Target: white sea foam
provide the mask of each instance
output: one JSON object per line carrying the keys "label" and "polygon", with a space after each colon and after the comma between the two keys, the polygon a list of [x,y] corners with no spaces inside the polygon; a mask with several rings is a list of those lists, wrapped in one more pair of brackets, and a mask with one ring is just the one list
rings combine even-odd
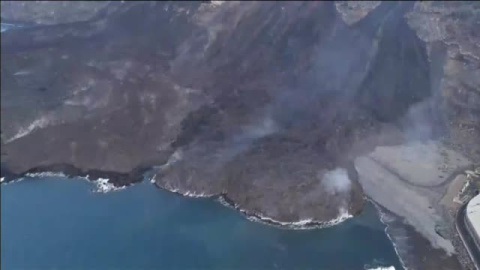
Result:
{"label": "white sea foam", "polygon": [[[93,181],[96,186],[96,188],[95,192],[104,193],[108,193],[106,192],[121,190],[126,188],[126,186],[117,187],[113,184],[109,182],[109,179],[105,178],[98,178],[98,179]],[[88,174],[86,178],[88,179]]]}
{"label": "white sea foam", "polygon": [[5,178],[3,177],[0,178],[0,183],[4,181]]}
{"label": "white sea foam", "polygon": [[[95,183],[95,188],[94,192],[105,193],[113,191],[122,190],[126,188],[127,186],[116,187],[116,186],[108,181],[110,180],[106,178],[90,179],[89,174],[84,177],[78,176],[76,178],[85,180],[91,183]],[[48,172],[28,173],[24,175],[29,178],[35,177],[39,178],[50,177],[69,177],[61,172],[50,172],[46,171]],[[21,181],[26,179],[22,177],[9,182],[9,183],[13,183]],[[2,177],[0,182],[4,182],[4,177]]]}
{"label": "white sea foam", "polygon": [[261,215],[256,215],[259,217],[253,216],[249,217],[249,219],[252,219],[256,221],[260,220],[261,221],[268,222],[284,226],[295,228],[303,228],[307,225],[313,222],[313,220],[309,218],[310,219],[305,219],[294,222],[284,222],[273,219],[272,218]]}
{"label": "white sea foam", "polygon": [[396,254],[403,268],[403,269],[408,270],[403,259],[400,255],[399,249],[397,245],[390,234],[389,235],[388,230],[389,226],[388,223],[394,221],[394,217],[390,216],[383,212],[381,208],[372,200],[369,198],[366,199],[371,202],[377,210],[379,214],[380,218],[380,220],[385,226],[384,232],[392,244],[394,248]]}
{"label": "white sea foam", "polygon": [[3,185],[7,185],[7,184],[19,182],[24,180],[26,179],[22,177],[17,179],[11,180],[13,181],[5,182],[3,184],[4,178],[5,177],[2,177],[2,181]]}
{"label": "white sea foam", "polygon": [[280,221],[261,215],[255,214],[257,215],[247,215],[247,219],[257,222],[265,223],[271,225],[277,225],[283,227],[287,227],[291,229],[303,230],[310,229],[324,228],[331,227],[340,223],[352,217],[354,217],[347,212],[341,213],[338,217],[329,221],[324,222],[316,221],[310,218],[305,219],[293,222],[284,222]]}
{"label": "white sea foam", "polygon": [[211,195],[204,193],[187,192],[182,194],[185,196],[195,198],[200,198],[211,197]]}
{"label": "white sea foam", "polygon": [[325,222],[326,226],[328,227],[336,225],[348,219],[353,217],[354,216],[347,212],[349,211],[341,207],[340,212],[338,217],[327,222]]}
{"label": "white sea foam", "polygon": [[[336,218],[326,222],[315,221],[314,219],[310,218],[302,219],[298,221],[290,222],[279,221],[263,215],[256,213],[252,213],[244,209],[240,208],[238,204],[228,202],[224,196],[218,196],[217,201],[223,205],[227,207],[233,208],[239,211],[245,215],[248,220],[262,223],[275,226],[284,227],[301,230],[307,229],[324,228],[333,226],[338,224],[352,217],[354,217],[345,209],[341,207],[339,215]],[[171,192],[179,194],[187,197],[198,198],[203,198],[216,197],[217,195],[213,194],[199,193],[188,191],[184,192],[177,188],[174,188],[168,185],[164,187],[164,188]]]}
{"label": "white sea foam", "polygon": [[59,172],[39,172],[37,173],[29,173],[25,174],[25,176],[30,177],[65,177],[67,176],[63,173]]}
{"label": "white sea foam", "polygon": [[[4,184],[6,184],[19,182],[26,179],[24,178],[26,177],[29,178],[38,177],[36,178],[51,177],[66,177],[66,175],[60,172],[39,172],[37,173],[29,173],[25,174],[25,177],[22,177],[17,179],[15,179]],[[4,177],[2,177],[0,182],[4,182]]]}
{"label": "white sea foam", "polygon": [[192,192],[193,191],[188,191],[184,192],[177,188],[173,188],[170,186],[169,186],[165,188],[171,192],[179,194],[186,197],[197,198],[205,198],[212,197],[215,196],[211,194]]}
{"label": "white sea foam", "polygon": [[390,266],[386,267],[381,267],[369,268],[365,270],[393,270],[397,269],[393,266]]}
{"label": "white sea foam", "polygon": [[279,221],[263,215],[255,213],[251,213],[248,211],[239,207],[236,203],[232,204],[227,201],[222,195],[216,200],[220,203],[225,206],[236,209],[242,213],[245,214],[247,219],[254,222],[258,222],[266,224],[271,225],[282,227],[287,227],[291,229],[303,230],[308,229],[324,228],[333,226],[338,224],[354,216],[348,213],[345,209],[341,209],[338,217],[326,222],[322,222],[316,221],[310,218],[302,219],[298,221],[292,222],[287,222]]}
{"label": "white sea foam", "polygon": [[[329,221],[324,222],[320,221],[316,221],[312,218],[308,218],[302,219],[298,221],[290,222],[279,221],[263,215],[261,214],[249,212],[248,210],[243,209],[237,204],[228,202],[224,196],[215,194],[200,193],[189,191],[182,191],[178,188],[174,188],[170,185],[166,184],[163,188],[171,192],[179,194],[183,196],[194,198],[208,198],[217,197],[217,201],[224,206],[236,209],[245,215],[247,219],[251,221],[258,222],[270,225],[282,227],[287,227],[292,229],[296,229],[300,230],[305,229],[324,228],[333,226],[338,224],[354,216],[347,212],[349,211],[342,207],[340,208],[339,215],[335,218]],[[152,177],[152,182],[155,182]]]}

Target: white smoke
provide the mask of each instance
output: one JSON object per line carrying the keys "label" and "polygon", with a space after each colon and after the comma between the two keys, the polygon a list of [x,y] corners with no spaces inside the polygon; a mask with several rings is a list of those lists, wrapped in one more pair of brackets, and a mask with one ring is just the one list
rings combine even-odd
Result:
{"label": "white smoke", "polygon": [[25,136],[38,129],[44,128],[50,124],[52,123],[52,119],[46,115],[43,115],[38,119],[31,123],[29,126],[20,128],[16,135],[6,140],[5,143],[8,143]]}
{"label": "white smoke", "polygon": [[236,140],[253,140],[261,138],[269,135],[274,133],[278,131],[278,129],[277,125],[273,119],[268,115],[265,115],[260,121],[246,127],[245,130],[244,134],[237,135],[237,137],[233,139]]}
{"label": "white smoke", "polygon": [[230,160],[239,154],[247,150],[252,143],[256,140],[272,134],[279,130],[277,125],[275,121],[268,115],[263,116],[259,121],[244,127],[242,132],[234,136],[228,143],[228,147],[223,149],[219,151],[217,155],[225,162]]}
{"label": "white smoke", "polygon": [[348,176],[348,174],[346,170],[342,168],[337,168],[333,170],[326,173],[323,177],[322,181],[322,185],[328,193],[332,194],[345,193],[349,192],[351,187],[351,182]]}

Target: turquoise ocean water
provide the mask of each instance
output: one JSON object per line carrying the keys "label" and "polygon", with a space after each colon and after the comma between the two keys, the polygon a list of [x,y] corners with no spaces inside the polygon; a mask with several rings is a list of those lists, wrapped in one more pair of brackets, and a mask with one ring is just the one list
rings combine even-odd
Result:
{"label": "turquoise ocean water", "polygon": [[51,177],[28,179],[23,181],[1,185],[1,269],[245,269],[367,269],[382,266],[393,266],[401,270],[400,263],[373,206],[369,204],[361,215],[331,228],[308,230],[288,230],[249,221],[235,210],[221,205],[212,199],[187,198],[158,189],[146,181],[125,189],[104,194],[92,192],[93,184],[86,181]]}

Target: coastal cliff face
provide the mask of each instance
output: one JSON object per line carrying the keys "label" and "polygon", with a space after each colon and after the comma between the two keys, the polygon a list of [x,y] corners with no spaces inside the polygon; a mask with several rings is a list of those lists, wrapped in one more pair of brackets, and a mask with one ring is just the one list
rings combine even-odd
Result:
{"label": "coastal cliff face", "polygon": [[[1,97],[2,175],[11,178],[33,170],[70,170],[78,174],[117,175],[110,180],[121,185],[140,179],[139,174],[152,167],[157,186],[183,193],[210,195],[224,194],[241,208],[282,221],[310,220],[320,222],[360,212],[365,201],[352,160],[371,151],[377,146],[397,144],[409,139],[418,114],[411,110],[422,104],[420,114],[429,124],[428,137],[448,133],[456,143],[478,143],[479,121],[478,42],[465,37],[475,36],[460,23],[435,10],[435,5],[387,2],[380,4],[373,1],[364,7],[345,8],[344,3],[322,2],[112,2],[79,5],[54,2],[37,5],[32,2],[2,2],[2,23],[18,24],[17,28],[2,33]],[[446,28],[457,27],[463,31],[436,35],[423,21],[431,13],[437,14]],[[442,64],[440,71],[433,69],[433,62]],[[480,153],[470,148],[472,158]],[[444,10],[456,9],[445,4]]]}

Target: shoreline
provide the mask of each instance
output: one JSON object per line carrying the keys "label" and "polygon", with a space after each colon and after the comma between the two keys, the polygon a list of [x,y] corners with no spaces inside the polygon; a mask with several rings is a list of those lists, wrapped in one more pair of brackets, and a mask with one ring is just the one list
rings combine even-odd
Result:
{"label": "shoreline", "polygon": [[[191,191],[182,192],[177,189],[171,189],[158,185],[153,178],[149,180],[155,187],[183,197],[194,198],[201,198],[212,199],[225,206],[236,210],[246,218],[251,221],[283,229],[306,230],[326,228],[334,226],[354,217],[353,215],[346,210],[342,210],[339,216],[334,219],[324,222],[311,219],[304,219],[302,220],[289,222],[276,220],[260,213],[255,213],[246,209],[242,208],[225,194],[210,194],[190,192]],[[71,175],[63,172],[51,171],[39,171],[35,169],[38,172],[28,172],[20,175],[16,178],[11,178],[1,181],[2,185],[21,181],[36,177],[40,178],[49,177],[62,177],[68,179],[78,178],[89,182],[97,186],[93,191],[96,192],[105,193],[125,189],[133,184],[143,182],[146,178],[139,181],[131,182],[126,185],[120,185],[111,178],[93,177],[88,174],[84,175]]]}
{"label": "shoreline", "polygon": [[209,194],[190,192],[181,192],[177,189],[171,189],[161,186],[154,182],[155,187],[178,195],[183,197],[213,199],[224,206],[235,210],[251,221],[261,223],[265,225],[273,226],[281,229],[304,230],[318,229],[331,227],[341,223],[354,216],[350,214],[346,211],[341,213],[341,215],[336,218],[326,222],[316,221],[312,219],[307,219],[290,222],[276,220],[262,214],[253,212],[246,209],[242,208],[225,194]]}
{"label": "shoreline", "polygon": [[[406,265],[405,261],[404,260],[400,254],[398,245],[395,242],[393,238],[388,231],[389,227],[389,225],[386,221],[385,219],[387,216],[386,210],[382,209],[383,208],[370,198],[366,197],[367,201],[368,201],[372,204],[373,204],[379,216],[380,221],[385,227],[384,231],[386,235],[392,244],[396,254],[399,259],[401,265],[404,270],[408,270],[409,269]],[[387,213],[389,214],[395,217],[396,216],[392,213]]]}
{"label": "shoreline", "polygon": [[[211,212],[210,218],[214,217],[221,219],[224,214],[232,218],[226,219],[235,223],[234,224],[250,224],[249,226],[258,232],[262,232],[266,230],[283,236],[285,233],[300,236],[301,239],[307,234],[319,235],[319,240],[325,239],[326,241],[322,245],[328,248],[328,239],[335,240],[335,238],[327,237],[327,239],[321,237],[326,235],[320,231],[297,231],[297,233],[293,230],[277,230],[272,227],[266,227],[259,224],[251,223],[251,220],[246,220],[236,213],[217,204],[217,201],[207,200],[190,200],[182,198],[168,192],[162,192],[152,188],[152,186],[147,182],[143,182],[128,192],[120,193],[116,193],[104,196],[93,196],[102,201],[109,207],[110,198],[119,198],[134,197],[140,200],[139,202],[143,202],[143,194],[147,194],[149,198],[162,198],[160,201],[164,202],[168,201],[176,203],[182,201],[181,205],[189,207],[196,213],[197,208],[192,208],[190,207],[193,204],[211,207],[221,212]],[[367,252],[368,256],[361,260],[358,264],[358,269],[401,269],[399,266],[398,259],[391,248],[391,246],[383,233],[381,225],[378,221],[378,217],[374,209],[372,209],[370,204],[369,209],[374,211],[367,211],[372,214],[363,217],[364,222],[369,222],[366,224],[354,222],[342,225],[338,228],[347,228],[347,232],[345,229],[335,229],[331,232],[337,235],[338,239],[344,239],[343,233],[347,233],[349,234],[358,232],[363,234],[364,230],[361,228],[364,226],[369,226],[368,224],[374,224],[375,229],[374,234],[378,237],[380,242],[389,252],[383,253],[383,249],[374,249],[374,251]],[[83,200],[79,201],[77,199],[77,204],[89,199],[93,194],[91,194],[91,185],[81,181],[62,181],[66,178],[51,178],[45,175],[43,179],[38,178],[35,180],[47,180],[45,181],[33,181],[36,179],[25,178],[31,181],[14,186],[10,186],[10,189],[4,192],[8,192],[9,190],[16,191],[16,193],[11,192],[10,197],[14,194],[22,194],[22,190],[32,190],[31,186],[45,190],[50,187],[57,192],[55,198],[64,200],[66,197],[58,192],[65,189],[73,191],[76,190],[81,191],[76,193],[83,193]],[[370,237],[361,237],[359,241],[368,244]],[[142,203],[139,204],[135,203],[137,209],[142,209],[143,207]],[[153,222],[148,228],[154,229],[156,225]],[[121,214],[122,212],[121,207],[114,213]],[[88,203],[89,207],[96,207],[95,202],[94,204]],[[375,259],[377,258],[389,258],[385,261]],[[42,205],[48,210],[48,203]],[[124,204],[128,204],[128,200],[122,200]],[[229,232],[228,227],[224,232],[228,234]],[[341,243],[337,248],[343,249]],[[159,219],[170,219],[166,216]],[[151,203],[149,209],[154,209]],[[253,234],[253,239],[251,240],[255,241],[255,234]],[[335,261],[333,261],[329,264],[335,265]],[[37,201],[42,199],[37,196]],[[105,229],[110,230],[107,225]],[[241,227],[236,227],[242,230],[243,226]],[[36,192],[40,197],[41,193]],[[338,257],[343,257],[340,253]],[[158,202],[157,199],[152,202]],[[205,221],[202,218],[200,222]],[[169,213],[168,209],[165,213]],[[202,225],[204,223],[196,223]],[[395,268],[391,267],[395,264]],[[102,209],[109,209],[107,208],[99,208]],[[313,241],[312,244],[316,245]],[[47,194],[53,194],[51,192]],[[296,243],[302,243],[297,241]]]}
{"label": "shoreline", "polygon": [[117,186],[110,182],[109,178],[98,178],[92,179],[88,174],[85,176],[77,176],[67,175],[61,172],[54,172],[44,171],[46,172],[31,173],[27,173],[22,176],[18,178],[7,180],[9,181],[4,181],[4,177],[2,177],[1,185],[6,185],[12,183],[16,183],[25,180],[33,180],[34,178],[57,177],[68,179],[76,179],[83,180],[95,185],[96,188],[92,190],[93,192],[104,193],[121,190],[125,189],[134,183],[127,185],[121,186]]}
{"label": "shoreline", "polygon": [[[33,169],[28,172],[18,175],[18,178],[8,178],[2,175],[3,180],[2,184],[21,181],[33,177],[63,177],[67,179],[81,178],[95,185],[93,192],[98,192],[105,193],[125,189],[131,185],[145,181],[152,183],[155,187],[183,197],[212,199],[224,206],[234,209],[243,216],[250,221],[255,222],[285,230],[307,230],[327,228],[337,225],[354,216],[346,212],[342,213],[336,218],[325,222],[321,222],[310,219],[306,219],[289,222],[281,221],[273,219],[261,213],[256,213],[243,208],[238,205],[225,194],[214,194],[198,193],[191,191],[182,192],[181,190],[162,186],[158,184],[153,176],[146,176],[150,170],[144,169],[143,171],[137,170],[136,175],[132,173],[128,174],[124,174],[104,172],[96,172],[91,175],[84,171],[82,174],[70,174],[67,172],[58,170],[58,165],[56,171],[49,171],[45,170],[47,167]],[[402,247],[397,244],[394,238],[389,231],[391,226],[384,219],[384,211],[382,211],[382,206],[366,195],[365,196],[366,200],[374,205],[379,217],[381,223],[385,225],[385,234],[391,242],[402,267],[407,270],[413,268],[405,266],[410,264],[404,253],[400,256]],[[117,179],[120,174],[124,180],[126,176],[129,179],[134,179],[137,181],[130,181],[123,185],[124,181]],[[386,212],[396,218],[402,218],[387,210]],[[430,253],[431,245],[427,250],[421,252]],[[70,170],[70,172],[83,172],[80,170]],[[422,237],[419,235],[413,235],[413,237]],[[415,261],[414,265],[418,264]]]}
{"label": "shoreline", "polygon": [[[190,198],[208,199],[212,199],[226,207],[233,209],[250,221],[255,222],[285,230],[306,230],[321,229],[335,226],[349,219],[355,217],[347,212],[334,219],[327,222],[320,222],[308,219],[291,222],[278,221],[258,213],[254,213],[242,208],[224,194],[210,194],[190,192],[184,192],[174,189],[170,189],[160,186],[156,183],[152,183],[152,179],[145,179],[137,183],[147,181],[152,184],[157,188],[179,196]],[[2,182],[2,184],[14,183],[20,181],[33,179],[33,177],[43,178],[50,177],[63,177],[66,179],[72,179],[79,178],[95,185],[96,189],[91,190],[94,192],[99,192],[104,193],[126,189],[135,182],[125,186],[116,186],[110,179],[102,178],[95,179],[88,177],[67,175],[59,172],[42,172],[40,173],[29,173],[20,178],[11,180],[8,182]],[[384,231],[387,237],[392,244],[395,252],[403,269],[408,270],[404,259],[399,251],[400,248],[388,231],[390,226],[384,219],[385,214],[377,203],[367,196],[365,196],[366,200],[374,206],[380,221],[385,227]],[[98,186],[106,183],[112,189],[102,189]],[[393,216],[398,217],[392,213],[387,213]]]}
{"label": "shoreline", "polygon": [[137,168],[133,169],[131,172],[125,173],[119,172],[105,171],[94,169],[81,169],[69,164],[56,164],[36,167],[20,173],[15,173],[4,167],[3,163],[0,173],[2,179],[2,183],[8,183],[24,177],[49,176],[56,176],[68,178],[83,177],[90,181],[95,181],[101,179],[108,179],[108,184],[110,184],[117,188],[119,188],[143,181],[144,174],[151,169],[147,167]]}

